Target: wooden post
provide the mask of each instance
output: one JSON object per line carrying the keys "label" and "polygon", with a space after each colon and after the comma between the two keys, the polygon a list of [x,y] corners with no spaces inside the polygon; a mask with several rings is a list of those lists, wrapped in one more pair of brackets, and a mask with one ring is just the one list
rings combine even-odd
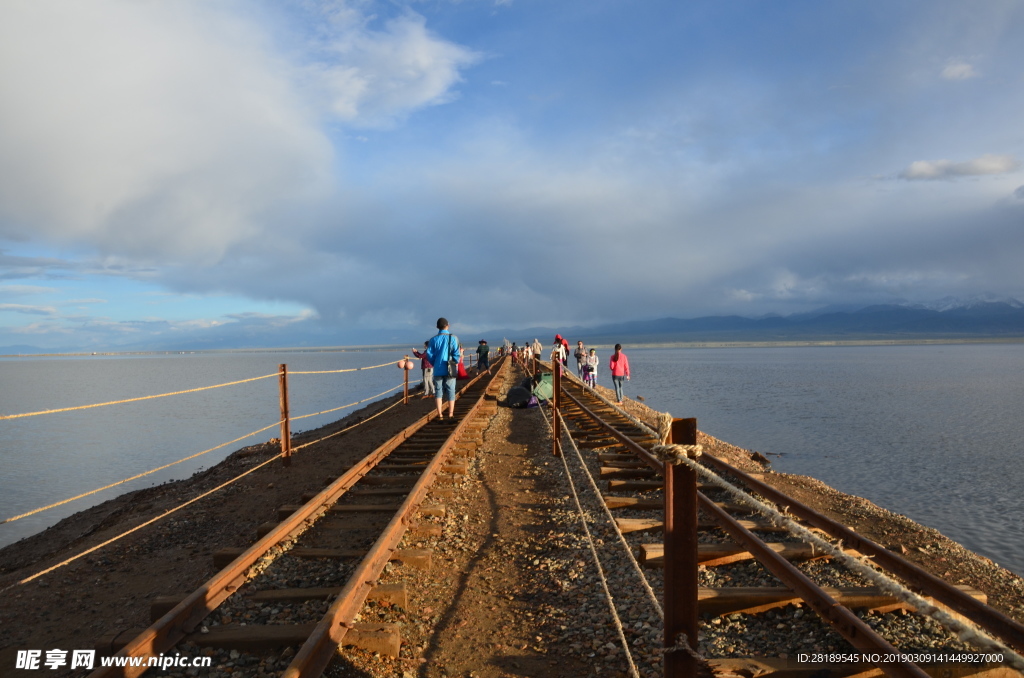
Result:
{"label": "wooden post", "polygon": [[[405,365],[403,363],[403,404],[407,405],[409,401],[409,370],[405,369]],[[405,355],[403,360],[408,361],[409,360],[409,356]]]}
{"label": "wooden post", "polygon": [[553,456],[560,456],[560,451],[559,447],[561,430],[560,429],[559,411],[561,398],[561,385],[560,370],[556,360],[552,360],[553,387],[552,400],[553,422]]}
{"label": "wooden post", "polygon": [[285,466],[290,466],[291,462],[291,451],[290,428],[287,377],[287,368],[286,364],[279,364],[279,371],[280,404],[281,416],[280,433],[281,447],[283,462]]}
{"label": "wooden post", "polygon": [[[689,647],[697,651],[698,616],[697,474],[685,465],[674,465],[666,463],[664,473],[665,514],[664,519],[664,594],[665,628],[664,648],[675,647],[679,633],[685,633]],[[684,650],[665,653],[664,678],[682,678],[696,675],[697,665],[696,659]],[[697,438],[697,419],[690,418],[673,420],[669,442],[682,445],[695,445]]]}

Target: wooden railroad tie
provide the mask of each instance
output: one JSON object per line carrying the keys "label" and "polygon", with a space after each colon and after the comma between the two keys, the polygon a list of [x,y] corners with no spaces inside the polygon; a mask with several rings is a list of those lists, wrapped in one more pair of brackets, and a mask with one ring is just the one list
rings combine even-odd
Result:
{"label": "wooden railroad tie", "polygon": [[[700,565],[713,566],[754,559],[753,555],[737,543],[722,543],[698,544],[698,561]],[[808,544],[800,543],[767,543],[769,548],[788,560],[807,560],[831,557]],[[656,568],[664,567],[664,544],[641,544],[640,549],[640,562],[647,567]],[[854,554],[854,550],[848,548],[847,553]]]}
{"label": "wooden railroad tie", "polygon": [[[700,613],[716,616],[738,613],[754,614],[796,603],[804,602],[795,591],[782,587],[737,587],[705,588],[698,588],[698,604]],[[881,613],[891,612],[900,609],[912,609],[907,604],[878,587],[823,587],[826,592],[840,604],[850,609],[868,609]],[[957,587],[980,602],[987,603],[986,594],[972,587],[966,586]],[[928,599],[932,604],[936,602]]]}
{"label": "wooden railroad tie", "polygon": [[[313,529],[323,532],[347,532],[363,530],[373,530],[378,532],[386,526],[386,522],[378,520],[347,520],[343,522],[328,520],[324,520],[316,523]],[[414,538],[442,537],[443,532],[442,527],[438,524],[420,521],[409,526],[407,534]],[[257,526],[257,537],[262,538],[275,529],[280,524],[275,522],[267,522]]]}
{"label": "wooden railroad tie", "polygon": [[[368,551],[359,549],[307,548],[297,547],[289,550],[286,554],[300,558],[355,559],[364,557]],[[389,559],[417,569],[430,569],[432,564],[432,549],[397,549],[392,554]],[[214,552],[213,557],[215,567],[219,569],[226,567],[245,551],[245,547],[226,547]]]}
{"label": "wooden railroad tie", "polygon": [[[654,480],[644,480],[612,479],[608,481],[608,491],[644,491],[662,489],[664,485],[664,481],[660,479]],[[718,489],[717,486],[705,483],[698,483],[697,488],[702,491]],[[602,477],[609,477],[616,478],[618,474],[612,473],[606,475],[602,472]],[[628,478],[628,475],[623,475],[622,478]],[[642,478],[645,476],[638,476]]]}
{"label": "wooden railroad tie", "polygon": [[[356,514],[361,513],[395,513],[401,508],[401,504],[336,504],[327,509],[328,513]],[[445,505],[428,505],[424,504],[419,507],[419,514],[423,516],[443,517],[446,513]],[[278,519],[281,521],[285,520],[301,507],[293,505],[285,505],[278,508]]]}
{"label": "wooden railroad tie", "polygon": [[[276,589],[259,591],[244,596],[245,600],[269,604],[301,602],[309,600],[331,600],[343,591],[343,587]],[[391,584],[381,584],[373,587],[367,597],[367,601],[385,602],[409,611],[409,597],[405,582]],[[185,595],[156,596],[150,603],[150,619],[154,622],[170,611],[185,599]]]}
{"label": "wooden railroad tie", "polygon": [[649,479],[661,476],[661,473],[649,467],[626,468],[616,467],[603,467],[599,468],[599,477],[602,479]]}
{"label": "wooden railroad tie", "polygon": [[[374,485],[372,489],[357,489],[349,490],[345,496],[399,496],[406,495],[415,484],[416,479],[407,477],[395,476],[372,477],[376,480],[384,480],[395,481],[382,483],[374,482],[365,484]],[[428,491],[431,497],[451,496],[451,489],[432,487]],[[301,501],[305,503],[313,500],[318,494],[309,492],[301,494]],[[439,474],[438,480],[452,480],[453,476],[446,474]],[[363,478],[364,483],[370,477]]]}
{"label": "wooden railroad tie", "polygon": [[[623,508],[637,510],[664,510],[664,500],[661,498],[654,498],[650,499],[642,498],[604,495],[603,498],[607,507],[611,509]],[[721,507],[725,510],[740,513],[753,513],[754,509],[748,506],[737,504],[715,502],[717,506]]]}
{"label": "wooden railroad tie", "polygon": [[[639,532],[662,531],[664,527],[662,519],[622,518],[616,518],[615,522],[619,530],[624,533]],[[760,521],[740,520],[739,524],[749,530],[769,532],[787,532],[785,528],[775,526]],[[702,522],[697,524],[698,530],[707,530],[720,528],[719,524],[712,522]]]}

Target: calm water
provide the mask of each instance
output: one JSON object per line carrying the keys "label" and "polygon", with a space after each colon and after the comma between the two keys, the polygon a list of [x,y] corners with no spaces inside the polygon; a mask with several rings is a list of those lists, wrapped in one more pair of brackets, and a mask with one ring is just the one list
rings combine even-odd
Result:
{"label": "calm water", "polygon": [[[10,420],[0,420],[0,520],[88,491],[191,455],[279,421],[279,382],[275,376],[261,381],[135,403]],[[403,357],[393,350],[385,352],[275,353],[196,354],[149,356],[0,359],[0,414],[26,413],[184,390],[277,373],[279,363],[287,363],[289,371],[333,370],[376,365]],[[402,383],[402,373],[392,366],[371,370],[340,374],[288,376],[291,416],[315,413],[370,397]],[[68,515],[125,492],[180,478],[218,463],[234,450],[279,436],[277,428],[136,481],[0,527],[0,547],[46,528]],[[343,417],[357,407],[292,423],[293,432],[313,429]]]}
{"label": "calm water", "polygon": [[[633,380],[626,385],[626,396],[642,395],[650,406],[677,416],[697,417],[700,429],[738,446],[783,456],[770,456],[776,470],[813,476],[845,492],[861,496],[933,528],[1019,574],[1024,571],[1024,345],[971,345],[712,349],[628,349]],[[602,383],[611,382],[605,371]]]}
{"label": "calm water", "polygon": [[[628,396],[642,395],[650,406],[680,416],[696,416],[702,430],[737,445],[770,454],[776,470],[809,475],[926,524],[1018,573],[1024,573],[1024,407],[1024,345],[917,346],[732,349],[627,349],[634,377],[625,387]],[[253,383],[151,401],[0,422],[0,519],[92,489],[203,450],[278,421],[277,377]],[[397,351],[329,353],[205,354],[141,357],[0,359],[0,413],[21,413],[174,391],[275,373],[280,362],[292,370],[327,370],[380,364],[400,357]],[[401,383],[401,372],[390,367],[337,375],[291,375],[290,406],[294,415],[316,412],[362,399]],[[63,517],[123,492],[186,476],[218,462],[236,448],[277,437],[276,429],[168,470],[31,518],[0,526],[0,546],[39,531]],[[308,430],[345,416],[350,410],[298,421],[294,430]],[[610,387],[607,370],[598,379]]]}

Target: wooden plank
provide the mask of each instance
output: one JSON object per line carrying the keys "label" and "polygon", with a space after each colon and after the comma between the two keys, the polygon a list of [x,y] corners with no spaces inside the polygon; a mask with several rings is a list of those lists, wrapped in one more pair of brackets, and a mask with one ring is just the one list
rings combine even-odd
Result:
{"label": "wooden plank", "polygon": [[[659,519],[629,518],[615,518],[619,530],[624,533],[648,531],[661,531],[663,527],[663,521]],[[785,528],[777,527],[761,522],[745,520],[739,520],[741,525],[750,530],[770,532],[786,532]],[[697,528],[703,530],[714,529],[719,527],[715,522],[699,522]]]}
{"label": "wooden plank", "polygon": [[[608,487],[609,491],[643,491],[663,488],[665,482],[661,479],[653,480],[609,480]],[[718,489],[717,486],[705,483],[698,483],[698,490],[711,490]]]}
{"label": "wooden plank", "polygon": [[407,495],[411,488],[407,487],[379,487],[379,488],[359,490],[350,490],[346,496],[354,496],[358,497],[367,496],[400,496]]}
{"label": "wooden plank", "polygon": [[[328,514],[361,514],[384,513],[395,513],[400,508],[401,504],[382,503],[380,504],[335,504],[328,509]],[[278,520],[284,520],[298,509],[298,506],[286,505],[278,508]],[[420,512],[424,515],[444,515],[443,505],[439,514],[435,509],[439,507],[435,505],[421,505]]]}
{"label": "wooden plank", "polygon": [[[625,508],[637,510],[664,510],[664,503],[662,499],[651,499],[631,497],[625,497],[609,495],[603,495],[606,505],[609,509],[620,508]],[[751,513],[755,511],[752,508],[744,505],[724,503],[717,503],[715,504],[726,510],[739,513]]]}
{"label": "wooden plank", "polygon": [[404,476],[376,476],[366,475],[359,482],[369,485],[395,485],[411,487],[415,485],[417,479]]}
{"label": "wooden plank", "polygon": [[592,441],[583,440],[583,441],[577,442],[577,447],[585,449],[600,449],[614,447],[621,444],[617,440],[610,438],[606,440]]}
{"label": "wooden plank", "polygon": [[[753,559],[753,555],[743,549],[740,545],[733,543],[717,543],[715,544],[699,544],[698,549],[698,560],[701,565],[714,566]],[[814,549],[808,544],[796,543],[769,543],[767,547],[789,560],[806,560],[827,557],[820,552]],[[663,544],[642,544],[640,551],[640,562],[649,567],[663,567]],[[851,549],[849,553],[854,553]]]}
{"label": "wooden plank", "polygon": [[[333,587],[281,589],[272,589],[254,592],[243,597],[248,601],[270,603],[289,603],[310,600],[328,600],[338,595],[344,587]],[[404,582],[393,584],[384,584],[375,586],[368,595],[368,600],[389,603],[408,610],[408,592]],[[173,596],[157,596],[151,602],[151,621],[155,621],[171,610],[186,598],[185,594]]]}
{"label": "wooden plank", "polygon": [[621,469],[635,469],[654,470],[650,465],[645,462],[641,461],[634,457],[633,459],[626,461],[607,461],[602,463],[605,467]]}
{"label": "wooden plank", "polygon": [[598,460],[602,462],[623,461],[636,461],[637,459],[636,455],[632,454],[614,453],[598,453]]}
{"label": "wooden plank", "polygon": [[608,491],[644,491],[662,489],[664,484],[663,480],[608,480]]}
{"label": "wooden plank", "polygon": [[[300,558],[355,559],[365,557],[366,550],[352,549],[309,548],[299,547],[289,550],[286,554]],[[431,565],[431,551],[427,549],[398,549],[391,554],[390,560],[400,562],[419,569],[429,569]],[[213,556],[215,568],[223,568],[244,552],[246,548],[236,547],[226,547],[214,552]]]}
{"label": "wooden plank", "polygon": [[653,469],[647,468],[626,469],[611,467],[603,467],[599,468],[599,477],[603,479],[634,479],[653,478],[661,475]]}
{"label": "wooden plank", "polygon": [[448,464],[441,467],[441,471],[448,474],[464,476],[468,473],[468,465],[464,463],[454,463],[452,464]]}
{"label": "wooden plank", "polygon": [[[755,614],[794,603],[802,602],[799,596],[793,591],[784,587],[725,587],[721,588],[698,588],[699,612],[718,616],[735,613]],[[826,592],[839,603],[850,609],[867,609],[883,612],[906,608],[905,604],[893,595],[885,593],[878,587],[845,587],[839,588],[823,587]],[[982,592],[971,587],[961,586],[961,590],[982,602],[987,602],[987,596]]]}

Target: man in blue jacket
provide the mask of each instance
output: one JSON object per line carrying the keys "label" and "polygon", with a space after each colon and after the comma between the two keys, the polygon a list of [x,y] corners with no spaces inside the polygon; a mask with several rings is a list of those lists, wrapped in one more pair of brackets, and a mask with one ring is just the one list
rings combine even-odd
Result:
{"label": "man in blue jacket", "polygon": [[427,359],[434,367],[433,378],[435,390],[438,418],[443,420],[443,397],[448,399],[448,419],[454,419],[455,394],[457,373],[449,374],[448,361],[453,360],[457,363],[461,358],[461,348],[458,338],[448,331],[449,323],[444,317],[438,319],[436,325],[439,331],[428,343],[426,351]]}

